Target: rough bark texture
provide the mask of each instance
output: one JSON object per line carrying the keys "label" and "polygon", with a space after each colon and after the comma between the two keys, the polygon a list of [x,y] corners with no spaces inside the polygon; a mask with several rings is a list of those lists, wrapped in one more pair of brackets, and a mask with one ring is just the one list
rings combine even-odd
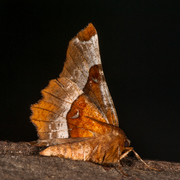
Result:
{"label": "rough bark texture", "polygon": [[34,179],[32,180],[41,179],[45,180],[52,179],[88,179],[92,180],[95,179],[114,179],[139,180],[156,180],[163,179],[176,180],[180,179],[180,163],[175,163],[162,161],[146,160],[145,162],[152,167],[160,169],[162,171],[157,171],[151,170],[145,167],[144,164],[138,161],[133,158],[129,158],[124,161],[123,164],[122,170],[130,176],[126,177],[119,171],[119,172],[114,168],[105,168],[99,165],[90,162],[76,161],[55,157],[43,157],[38,154],[39,148],[31,146],[30,144],[26,142],[14,143],[10,142],[0,141],[0,179],[2,180],[19,179],[17,180],[26,179]]}

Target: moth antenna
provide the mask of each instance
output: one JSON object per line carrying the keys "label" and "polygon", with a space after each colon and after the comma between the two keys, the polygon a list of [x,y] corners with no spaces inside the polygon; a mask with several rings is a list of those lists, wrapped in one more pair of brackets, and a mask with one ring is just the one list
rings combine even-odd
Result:
{"label": "moth antenna", "polygon": [[144,162],[138,154],[138,153],[133,150],[132,150],[134,153],[137,159],[141,161],[141,162],[145,164],[145,166],[146,166],[151,169],[158,171],[161,171],[159,169],[153,168],[149,166],[146,162]]}

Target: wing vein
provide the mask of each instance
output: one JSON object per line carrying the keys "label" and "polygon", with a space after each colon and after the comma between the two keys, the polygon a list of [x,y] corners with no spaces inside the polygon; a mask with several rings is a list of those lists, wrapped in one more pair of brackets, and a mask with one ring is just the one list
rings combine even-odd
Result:
{"label": "wing vein", "polygon": [[[46,123],[53,122],[57,122],[53,120],[54,121],[50,120],[46,121],[48,120],[44,120],[32,119],[34,121],[39,121],[40,122],[41,121]],[[61,123],[65,123],[66,124],[68,122],[59,122]],[[66,120],[66,118],[61,116],[63,118]]]}
{"label": "wing vein", "polygon": [[72,60],[78,69],[83,75],[84,77],[88,79],[88,78],[83,72],[81,69],[76,63],[74,59],[69,52],[68,52]]}
{"label": "wing vein", "polygon": [[85,57],[84,56],[83,51],[81,51],[80,47],[79,49],[76,43],[72,44],[76,47],[75,48],[80,50],[81,52],[81,54],[80,54],[83,60],[84,63],[85,61],[86,68],[87,73],[89,70],[88,64]]}
{"label": "wing vein", "polygon": [[[57,79],[55,80],[57,81],[55,81],[59,87],[61,87],[65,93],[69,98],[69,100],[70,98],[72,102],[72,99],[71,98],[64,88],[63,84]],[[68,78],[67,77],[67,79],[68,79]],[[71,104],[71,103],[70,102],[70,104]]]}
{"label": "wing vein", "polygon": [[[64,102],[71,104],[71,102],[66,101],[56,96],[55,95],[48,92],[44,90],[43,92],[44,92],[54,97],[55,98],[56,98]],[[64,90],[63,87],[62,89]]]}

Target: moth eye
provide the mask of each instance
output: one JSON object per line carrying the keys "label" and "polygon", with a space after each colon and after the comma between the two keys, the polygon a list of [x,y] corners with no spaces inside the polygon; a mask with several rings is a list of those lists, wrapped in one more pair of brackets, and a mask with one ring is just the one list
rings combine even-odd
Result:
{"label": "moth eye", "polygon": [[124,143],[124,147],[129,147],[130,145],[130,143],[127,139]]}

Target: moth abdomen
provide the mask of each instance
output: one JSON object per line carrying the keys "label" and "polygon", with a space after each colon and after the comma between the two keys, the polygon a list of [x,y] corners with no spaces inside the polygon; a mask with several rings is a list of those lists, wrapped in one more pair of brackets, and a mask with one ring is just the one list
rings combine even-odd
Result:
{"label": "moth abdomen", "polygon": [[88,143],[84,142],[72,142],[74,143],[69,143],[61,144],[53,146],[51,146],[40,152],[40,155],[49,156],[56,156],[64,158],[66,158],[74,160],[82,160],[87,161],[91,153],[92,149]]}
{"label": "moth abdomen", "polygon": [[49,156],[56,156],[69,159],[76,160],[90,161],[95,163],[102,164],[117,163],[120,156],[118,141],[118,139],[111,139],[110,136],[106,135],[100,135],[98,136],[93,138],[89,138],[83,141],[77,141],[69,143],[59,144],[60,145],[51,146],[40,152],[40,155]]}

